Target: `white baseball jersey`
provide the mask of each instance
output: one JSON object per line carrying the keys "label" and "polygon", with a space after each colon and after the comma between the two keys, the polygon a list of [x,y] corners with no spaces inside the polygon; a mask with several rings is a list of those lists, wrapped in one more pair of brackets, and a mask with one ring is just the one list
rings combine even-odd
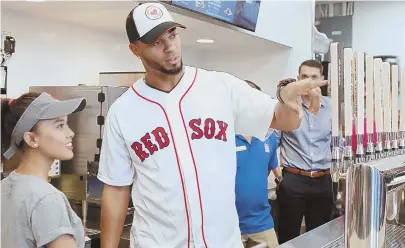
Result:
{"label": "white baseball jersey", "polygon": [[208,71],[186,66],[184,75],[179,83],[169,94],[152,88],[141,79],[113,103],[108,113],[104,131],[98,178],[108,185],[123,186],[133,184],[132,198],[135,209],[130,242],[132,247],[155,248],[214,247],[229,248],[242,247],[238,217],[235,205],[235,192],[236,156],[235,133],[253,136],[264,139],[272,120],[276,101],[268,95],[250,87],[247,83],[231,75],[222,72]]}

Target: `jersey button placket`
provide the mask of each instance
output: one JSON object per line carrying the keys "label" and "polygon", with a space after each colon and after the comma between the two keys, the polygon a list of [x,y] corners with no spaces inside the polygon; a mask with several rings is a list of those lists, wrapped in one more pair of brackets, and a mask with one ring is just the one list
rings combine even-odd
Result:
{"label": "jersey button placket", "polygon": [[197,184],[193,161],[188,143],[187,135],[183,123],[184,116],[181,115],[178,101],[180,100],[171,94],[166,100],[166,104],[165,105],[169,120],[172,126],[174,141],[176,144],[179,157],[181,172],[182,170],[185,185],[186,203],[187,201],[190,221],[191,240],[193,240],[195,247],[200,246],[197,244],[202,244],[201,237],[201,218]]}

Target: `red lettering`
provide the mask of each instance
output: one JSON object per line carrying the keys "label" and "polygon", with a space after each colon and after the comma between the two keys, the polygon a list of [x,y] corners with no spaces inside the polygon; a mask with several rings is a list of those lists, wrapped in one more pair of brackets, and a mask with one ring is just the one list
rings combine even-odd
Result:
{"label": "red lettering", "polygon": [[201,139],[203,136],[203,132],[199,126],[201,125],[201,119],[192,119],[189,123],[190,128],[193,130],[191,137],[192,140],[197,139]]}
{"label": "red lettering", "polygon": [[216,134],[215,139],[220,140],[222,140],[226,142],[227,140],[226,133],[228,125],[228,124],[221,121],[217,121],[218,127],[219,127],[219,131],[217,135]]}
{"label": "red lettering", "polygon": [[164,128],[160,127],[159,127],[152,131],[152,135],[156,138],[155,139],[159,146],[159,149],[162,149],[168,146],[170,142],[170,140],[167,133]]}
{"label": "red lettering", "polygon": [[150,139],[151,138],[149,133],[145,134],[141,139],[141,143],[142,142],[149,152],[150,155],[153,155],[154,152],[158,150],[157,146],[152,143]]}
{"label": "red lettering", "polygon": [[[158,145],[158,147],[151,139],[151,135],[150,133],[146,133],[140,140],[142,142],[134,142],[131,146],[131,147],[142,162],[147,158],[155,153],[155,152],[168,146],[170,142],[170,140],[166,131],[161,127],[159,127],[155,129],[155,130],[151,132],[155,139]],[[143,149],[146,147],[147,151]]]}
{"label": "red lettering", "polygon": [[212,139],[215,135],[215,139],[220,140],[227,142],[227,135],[226,135],[228,124],[222,121],[216,121],[216,122],[211,118],[207,118],[204,122],[204,127],[201,127],[202,122],[201,119],[194,119],[190,120],[189,125],[193,132],[191,135],[191,140],[197,139],[201,139],[203,136],[207,139]]}
{"label": "red lettering", "polygon": [[131,147],[135,152],[136,154],[142,162],[147,158],[149,157],[149,154],[147,153],[143,150],[143,146],[142,144],[138,142],[134,142],[131,146]]}
{"label": "red lettering", "polygon": [[209,118],[205,120],[204,130],[204,134],[207,139],[212,139],[214,137],[215,133],[215,121],[213,119]]}

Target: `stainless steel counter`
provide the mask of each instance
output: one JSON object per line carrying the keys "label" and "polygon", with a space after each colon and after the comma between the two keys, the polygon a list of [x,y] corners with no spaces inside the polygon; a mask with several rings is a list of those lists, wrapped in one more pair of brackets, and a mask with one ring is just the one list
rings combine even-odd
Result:
{"label": "stainless steel counter", "polygon": [[344,232],[344,215],[323,225],[309,232],[307,232],[294,239],[277,247],[279,248],[321,248],[337,240],[341,237]]}
{"label": "stainless steel counter", "polygon": [[[309,248],[307,247],[316,248],[344,248],[344,215],[323,225],[292,240],[277,247],[280,248]],[[391,224],[387,224],[386,234],[387,240],[387,248],[401,248],[405,247],[405,227]]]}

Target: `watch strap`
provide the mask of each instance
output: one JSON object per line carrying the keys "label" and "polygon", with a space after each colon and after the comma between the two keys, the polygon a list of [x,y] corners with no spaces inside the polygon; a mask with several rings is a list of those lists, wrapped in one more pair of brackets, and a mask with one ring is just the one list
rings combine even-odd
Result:
{"label": "watch strap", "polygon": [[288,79],[281,80],[278,84],[277,87],[276,96],[279,102],[284,104],[284,102],[280,95],[281,89],[287,85],[291,83],[296,81],[296,80],[292,78],[288,78]]}

